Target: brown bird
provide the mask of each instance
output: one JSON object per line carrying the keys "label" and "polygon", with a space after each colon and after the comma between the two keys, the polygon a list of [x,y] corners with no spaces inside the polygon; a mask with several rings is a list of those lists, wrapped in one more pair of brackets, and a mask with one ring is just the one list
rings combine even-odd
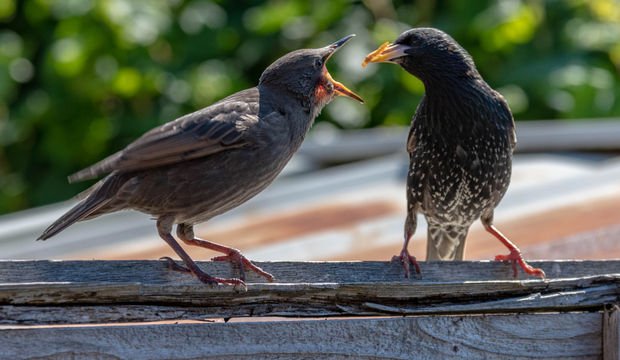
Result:
{"label": "brown bird", "polygon": [[495,260],[507,260],[512,262],[514,276],[517,276],[517,263],[527,274],[544,277],[544,272],[527,264],[516,246],[493,225],[494,208],[499,204],[509,185],[511,174],[512,154],[516,141],[513,117],[507,103],[501,95],[490,87],[479,74],[470,55],[453,38],[441,31],[433,28],[416,28],[404,32],[392,43],[385,43],[365,58],[363,66],[370,62],[388,62],[398,64],[406,71],[420,79],[425,87],[425,93],[413,117],[407,145],[410,158],[410,165],[407,182],[408,213],[405,223],[405,241],[399,258],[405,268],[408,277],[410,264],[419,272],[417,261],[408,251],[408,244],[416,228],[418,211],[424,214],[428,223],[427,260],[462,260],[466,236],[470,227],[475,220],[480,218],[486,230],[502,242],[509,250],[509,255],[497,255]]}
{"label": "brown bird", "polygon": [[[205,284],[227,284],[244,286],[244,267],[254,271],[272,282],[273,276],[253,264],[236,249],[194,237],[193,225],[206,221],[243,203],[267,187],[281,171],[299,147],[318,114],[338,94],[363,102],[361,98],[331,77],[325,66],[330,57],[354,35],[350,35],[326,47],[293,51],[276,60],[262,73],[257,86],[231,95],[210,106],[184,116],[151,130],[122,150],[69,177],[70,182],[94,178],[106,174],[110,174],[85,192],[81,201],[44,231],[38,240],[44,240],[55,235],[74,223],[124,209],[132,209],[153,215],[160,236],[184,262],[185,268],[166,258],[171,269],[192,273]],[[210,249],[225,254],[212,260],[235,262],[240,265],[241,278],[217,278],[203,272],[170,234],[175,223],[178,238],[186,244]]]}

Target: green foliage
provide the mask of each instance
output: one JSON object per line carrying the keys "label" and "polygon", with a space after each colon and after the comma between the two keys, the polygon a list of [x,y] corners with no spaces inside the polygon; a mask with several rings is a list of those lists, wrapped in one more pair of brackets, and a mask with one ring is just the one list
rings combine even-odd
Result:
{"label": "green foliage", "polygon": [[471,52],[484,78],[508,98],[517,119],[606,117],[620,114],[620,42],[620,7],[615,0],[525,1],[465,1],[459,0],[410,2],[375,0],[354,3],[344,0],[296,1],[116,0],[0,0],[0,214],[66,199],[90,184],[67,185],[66,176],[118,150],[150,128],[207,105],[235,91],[255,85],[263,69],[276,58],[296,48],[323,46],[351,32],[359,36],[333,58],[329,67],[333,75],[368,100],[365,107],[342,98],[333,102],[319,119],[320,125],[353,128],[407,124],[424,90],[421,83],[394,66],[373,64],[364,70],[359,66],[366,53],[412,26],[436,26],[448,32]]}

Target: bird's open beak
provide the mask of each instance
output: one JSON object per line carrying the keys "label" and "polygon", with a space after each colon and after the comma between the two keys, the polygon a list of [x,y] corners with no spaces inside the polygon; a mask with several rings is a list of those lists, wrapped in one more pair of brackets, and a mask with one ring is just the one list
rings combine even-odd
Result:
{"label": "bird's open beak", "polygon": [[361,103],[364,103],[364,101],[360,96],[356,94],[341,83],[333,79],[330,74],[326,70],[324,77],[325,76],[326,80],[331,82],[333,85],[335,94],[339,96],[346,96],[358,101]]}
{"label": "bird's open beak", "polygon": [[[337,81],[332,78],[328,71],[325,70],[325,79],[333,84],[335,94],[341,96],[346,96],[358,101],[364,103],[363,99],[345,86],[341,83]],[[326,47],[327,53],[325,60],[326,61],[341,47],[353,37],[356,35],[352,34],[345,37]]]}
{"label": "bird's open beak", "polygon": [[406,51],[412,48],[406,45],[389,43],[390,42],[385,42],[375,50],[367,55],[362,63],[362,67],[366,67],[368,63],[392,62],[396,59],[400,57],[408,55]]}

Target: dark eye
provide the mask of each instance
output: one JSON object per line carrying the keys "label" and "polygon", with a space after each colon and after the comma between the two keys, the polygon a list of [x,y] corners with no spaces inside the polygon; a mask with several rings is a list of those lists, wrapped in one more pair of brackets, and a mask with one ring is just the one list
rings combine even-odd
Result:
{"label": "dark eye", "polygon": [[334,91],[334,86],[332,82],[328,81],[327,80],[326,87],[327,91],[330,93]]}
{"label": "dark eye", "polygon": [[315,62],[315,67],[317,68],[321,68],[323,65],[323,59],[316,59]]}

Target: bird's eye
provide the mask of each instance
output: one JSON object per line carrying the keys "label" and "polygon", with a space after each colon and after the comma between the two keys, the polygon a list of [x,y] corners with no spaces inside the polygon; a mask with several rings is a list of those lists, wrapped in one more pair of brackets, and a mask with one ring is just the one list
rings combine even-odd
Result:
{"label": "bird's eye", "polygon": [[326,88],[328,92],[328,93],[332,93],[334,90],[334,86],[332,82],[328,81],[327,80],[325,87],[326,85]]}
{"label": "bird's eye", "polygon": [[323,65],[323,59],[316,59],[315,62],[315,67],[317,68],[321,68]]}

